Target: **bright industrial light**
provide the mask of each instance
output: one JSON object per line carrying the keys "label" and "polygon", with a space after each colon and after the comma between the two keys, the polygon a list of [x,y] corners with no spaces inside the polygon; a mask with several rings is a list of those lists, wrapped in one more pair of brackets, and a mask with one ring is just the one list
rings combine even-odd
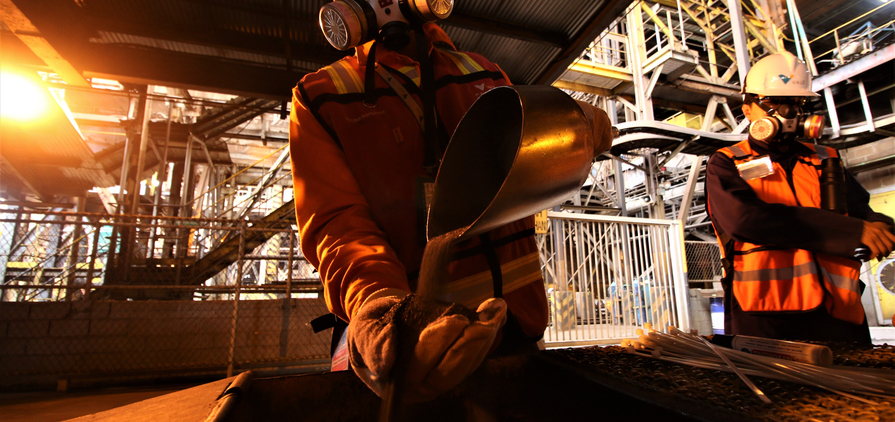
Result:
{"label": "bright industrial light", "polygon": [[48,109],[47,92],[33,80],[23,75],[4,71],[0,75],[0,117],[18,120],[32,120],[46,113]]}

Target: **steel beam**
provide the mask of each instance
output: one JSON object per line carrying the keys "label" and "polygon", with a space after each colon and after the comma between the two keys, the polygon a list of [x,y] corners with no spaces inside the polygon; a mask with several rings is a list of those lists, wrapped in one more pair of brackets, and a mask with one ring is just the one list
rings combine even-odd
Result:
{"label": "steel beam", "polygon": [[589,75],[628,82],[633,81],[633,77],[631,73],[618,67],[600,64],[598,63],[583,63],[579,62],[571,65],[568,70],[572,72],[580,72]]}
{"label": "steel beam", "polygon": [[740,0],[726,0],[730,16],[731,30],[735,48],[736,62],[741,86],[745,86],[745,76],[750,69],[751,65],[749,58],[747,44],[745,36],[742,12]]}
{"label": "steel beam", "polygon": [[608,89],[590,86],[588,85],[570,82],[561,79],[554,82],[552,85],[557,88],[570,90],[574,91],[594,94],[599,96],[608,97],[614,95],[613,91]]}
{"label": "steel beam", "polygon": [[836,107],[833,96],[832,91],[828,86],[823,89],[827,108],[830,120],[832,131],[831,139],[837,139],[840,135],[840,124]]}
{"label": "steel beam", "polygon": [[859,80],[858,85],[860,97],[867,125],[870,133],[875,131],[875,127],[866,91],[863,80]]}
{"label": "steel beam", "polygon": [[813,79],[812,84],[812,90],[816,92],[832,86],[847,79],[895,59],[895,44],[891,44],[856,60]]}
{"label": "steel beam", "polygon": [[85,87],[90,87],[90,84],[72,64],[62,57],[25,15],[11,0],[0,0],[0,18],[7,27],[36,55],[42,60],[69,85]]}
{"label": "steel beam", "polygon": [[697,156],[692,160],[690,171],[688,176],[687,183],[683,196],[681,200],[681,205],[679,211],[679,218],[682,226],[686,226],[690,207],[695,191],[698,179],[701,169],[704,156]]}

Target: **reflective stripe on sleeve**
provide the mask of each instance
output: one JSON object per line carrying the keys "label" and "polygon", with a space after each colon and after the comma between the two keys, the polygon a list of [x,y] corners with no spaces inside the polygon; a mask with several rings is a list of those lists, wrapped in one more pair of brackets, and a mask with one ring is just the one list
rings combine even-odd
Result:
{"label": "reflective stripe on sleeve", "polygon": [[352,68],[342,61],[339,61],[329,66],[324,67],[333,82],[338,94],[355,93],[363,92],[363,85],[358,75]]}
{"label": "reflective stripe on sleeve", "polygon": [[448,51],[444,51],[453,62],[464,75],[485,70],[481,66],[465,53],[456,52]]}

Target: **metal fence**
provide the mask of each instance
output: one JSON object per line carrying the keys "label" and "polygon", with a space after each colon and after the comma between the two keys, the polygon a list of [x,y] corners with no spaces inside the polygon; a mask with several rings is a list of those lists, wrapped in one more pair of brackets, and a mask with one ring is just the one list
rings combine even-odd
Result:
{"label": "metal fence", "polygon": [[[260,222],[160,217],[135,217],[69,213],[12,213],[0,214],[0,335],[0,384],[30,376],[49,376],[58,378],[144,376],[150,374],[293,367],[324,364],[328,360],[329,334],[312,334],[308,321],[326,312],[320,279],[299,251],[294,228],[287,223],[264,224]],[[669,325],[689,330],[686,278],[679,222],[551,212],[548,232],[538,236],[550,310],[550,323],[544,338],[550,347],[618,342],[636,335],[636,329],[648,322],[660,330]]]}
{"label": "metal fence", "polygon": [[685,245],[688,279],[692,282],[715,282],[720,281],[723,275],[720,251],[717,242],[691,241],[685,241]]}
{"label": "metal fence", "polygon": [[538,238],[550,310],[550,324],[545,333],[545,341],[548,347],[618,343],[621,339],[636,337],[636,330],[648,322],[662,332],[670,325],[689,331],[688,294],[680,223],[675,220],[661,220],[549,212],[549,231]]}
{"label": "metal fence", "polygon": [[322,295],[322,285],[312,266],[301,256],[293,226],[287,223],[263,224],[259,222],[60,213],[8,213],[0,214],[0,357],[0,386],[29,379],[68,379],[185,374],[212,371],[231,373],[240,368],[295,368],[326,365],[329,355],[329,333],[313,334],[308,321],[327,312]]}

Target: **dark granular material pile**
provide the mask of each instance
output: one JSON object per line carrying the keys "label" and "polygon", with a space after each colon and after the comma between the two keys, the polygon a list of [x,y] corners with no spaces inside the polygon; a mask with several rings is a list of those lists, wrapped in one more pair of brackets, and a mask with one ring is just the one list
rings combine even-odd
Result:
{"label": "dark granular material pile", "polygon": [[[616,346],[562,349],[545,351],[549,356],[570,362],[575,366],[600,375],[627,382],[638,388],[651,389],[670,396],[681,402],[681,406],[697,406],[732,410],[749,419],[775,421],[895,421],[895,400],[876,397],[863,397],[876,401],[878,405],[871,405],[818,388],[760,377],[749,377],[772,401],[771,405],[764,403],[733,373],[693,367],[626,353],[624,348]],[[886,345],[872,347],[830,343],[818,343],[829,346],[834,352],[834,365],[895,369],[895,347]]]}

